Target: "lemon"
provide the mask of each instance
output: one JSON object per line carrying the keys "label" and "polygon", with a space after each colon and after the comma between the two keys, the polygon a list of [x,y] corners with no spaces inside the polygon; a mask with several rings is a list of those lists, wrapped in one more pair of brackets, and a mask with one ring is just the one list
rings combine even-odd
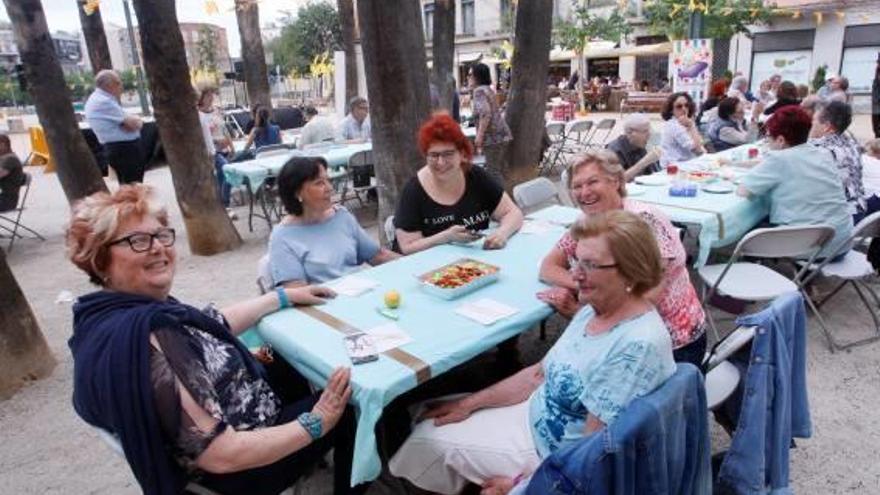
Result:
{"label": "lemon", "polygon": [[401,297],[399,293],[395,290],[391,290],[386,292],[384,296],[384,302],[388,308],[395,309],[399,307],[401,302]]}

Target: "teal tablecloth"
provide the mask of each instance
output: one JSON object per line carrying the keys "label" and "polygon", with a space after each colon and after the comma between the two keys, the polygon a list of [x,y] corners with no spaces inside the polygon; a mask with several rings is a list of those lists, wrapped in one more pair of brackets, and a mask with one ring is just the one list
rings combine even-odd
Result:
{"label": "teal tablecloth", "polygon": [[252,189],[257,190],[268,175],[277,175],[285,163],[293,156],[305,156],[324,157],[331,169],[339,169],[347,166],[349,158],[357,152],[372,149],[372,142],[352,144],[331,144],[324,146],[318,146],[303,150],[292,150],[288,153],[228,164],[224,166],[224,172],[227,182],[233,187],[241,186],[246,178],[249,182]]}
{"label": "teal tablecloth", "polygon": [[[535,294],[547,287],[538,280],[538,263],[563,233],[561,226],[539,235],[519,234],[511,238],[506,248],[499,251],[485,251],[475,246],[444,245],[357,273],[361,277],[379,282],[379,287],[358,297],[339,296],[319,309],[361,330],[391,322],[377,312],[386,290],[394,289],[400,292],[402,299],[398,324],[414,340],[400,348],[430,366],[431,377],[437,376],[530,327],[552,313],[551,308],[536,299]],[[385,406],[398,396],[417,386],[414,370],[382,354],[378,361],[352,367],[353,402],[358,415],[352,478],[353,485],[379,477],[381,466],[374,431]],[[258,327],[260,336],[307,378],[322,387],[333,368],[351,365],[342,341],[343,334],[296,309],[287,309],[263,318]],[[469,256],[501,267],[499,280],[457,300],[447,301],[428,294],[420,288],[415,276],[463,257]],[[454,313],[463,302],[489,298],[520,309],[518,313],[487,327]]]}

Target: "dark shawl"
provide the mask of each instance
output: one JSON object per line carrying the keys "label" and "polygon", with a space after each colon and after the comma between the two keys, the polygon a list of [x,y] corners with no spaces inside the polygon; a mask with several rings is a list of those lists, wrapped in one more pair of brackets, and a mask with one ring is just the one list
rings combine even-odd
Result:
{"label": "dark shawl", "polygon": [[[74,332],[69,342],[74,359],[74,383],[73,404],[76,411],[87,423],[115,434],[119,437],[126,458],[144,493],[150,495],[180,493],[186,483],[186,473],[175,461],[164,438],[154,404],[151,377],[149,335],[154,328],[182,328],[188,325],[209,333],[221,340],[233,344],[246,356],[248,351],[221,323],[199,310],[170,297],[165,301],[134,295],[105,291],[98,291],[79,298],[74,307]],[[262,376],[262,369],[253,359],[244,359],[245,365],[255,376]]]}

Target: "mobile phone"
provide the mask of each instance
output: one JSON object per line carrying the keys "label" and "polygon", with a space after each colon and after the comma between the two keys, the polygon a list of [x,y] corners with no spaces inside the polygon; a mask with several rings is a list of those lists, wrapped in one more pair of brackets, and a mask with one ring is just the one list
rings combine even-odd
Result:
{"label": "mobile phone", "polygon": [[361,332],[345,336],[343,339],[346,349],[351,360],[354,365],[366,363],[378,360],[378,354],[376,348],[369,335]]}
{"label": "mobile phone", "polygon": [[485,236],[485,231],[479,229],[475,229],[467,228],[468,232],[475,236],[479,238],[481,238]]}

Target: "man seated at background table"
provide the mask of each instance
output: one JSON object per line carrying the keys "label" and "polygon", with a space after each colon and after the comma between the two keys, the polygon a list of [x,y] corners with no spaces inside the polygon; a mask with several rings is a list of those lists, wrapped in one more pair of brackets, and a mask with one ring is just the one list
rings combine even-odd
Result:
{"label": "man seated at background table", "polygon": [[835,229],[835,236],[820,253],[820,257],[835,256],[843,246],[843,242],[850,237],[853,224],[841,182],[830,151],[807,143],[812,122],[808,113],[798,106],[788,106],[780,109],[769,119],[766,126],[770,150],[765,156],[762,162],[742,177],[737,193],[743,197],[765,196],[769,199],[770,207],[769,222],[776,225],[806,225],[829,224]]}
{"label": "man seated at background table", "polygon": [[371,140],[371,126],[369,118],[369,108],[367,100],[362,97],[358,96],[351,99],[349,103],[349,113],[340,121],[337,136],[338,140],[344,142],[363,142]]}
{"label": "man seated at background table", "polygon": [[9,138],[6,134],[0,134],[0,212],[10,211],[16,208],[18,204],[20,187],[24,185],[26,178],[22,168],[22,164],[18,157],[11,149],[11,144]]}
{"label": "man seated at background table", "polygon": [[625,176],[626,180],[630,181],[636,176],[649,174],[657,170],[659,166],[658,162],[660,151],[657,147],[649,153],[646,149],[651,135],[650,119],[644,114],[637,113],[628,115],[624,121],[624,133],[606,145],[605,147],[616,154],[620,163],[626,171]]}
{"label": "man seated at background table", "polygon": [[317,109],[313,106],[305,106],[304,113],[306,123],[303,127],[300,135],[299,146],[301,148],[311,145],[326,142],[332,142],[335,138],[335,133],[333,125],[329,118],[319,116]]}

